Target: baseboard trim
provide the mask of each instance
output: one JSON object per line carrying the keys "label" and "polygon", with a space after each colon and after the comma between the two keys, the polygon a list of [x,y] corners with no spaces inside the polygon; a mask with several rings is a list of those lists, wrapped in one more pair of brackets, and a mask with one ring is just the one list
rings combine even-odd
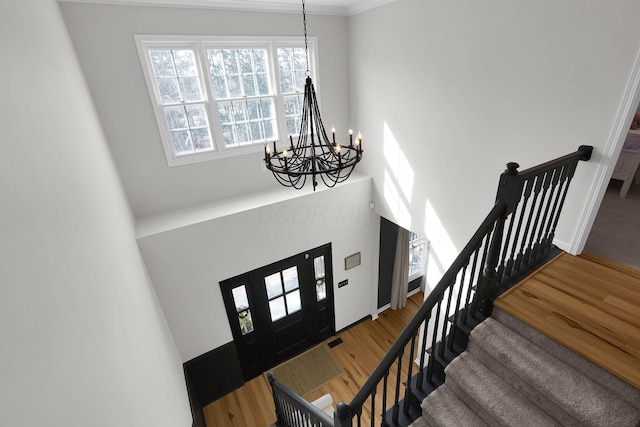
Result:
{"label": "baseboard trim", "polygon": [[[373,319],[371,315],[367,315],[359,320],[337,331],[335,335],[337,335],[361,323],[365,321]],[[329,338],[332,339],[333,337]]]}

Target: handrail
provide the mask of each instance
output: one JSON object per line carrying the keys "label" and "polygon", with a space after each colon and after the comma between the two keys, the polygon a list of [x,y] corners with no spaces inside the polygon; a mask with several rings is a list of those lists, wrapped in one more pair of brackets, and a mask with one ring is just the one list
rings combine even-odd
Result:
{"label": "handrail", "polygon": [[[359,427],[365,404],[370,400],[371,425],[399,425],[401,409],[407,426],[412,396],[424,395],[443,382],[444,367],[466,347],[466,336],[472,328],[490,314],[497,294],[519,280],[549,258],[554,251],[552,242],[565,199],[578,162],[590,159],[593,147],[581,146],[575,152],[520,172],[516,163],[507,163],[507,170],[500,175],[495,204],[466,245],[392,345],[370,376],[349,403],[339,402],[334,413],[333,423],[328,423],[328,418],[305,424],[283,420],[280,407],[283,395],[289,412],[300,411],[303,420],[312,420],[318,410],[274,380],[272,384],[279,424],[286,427],[317,426],[351,427],[354,417]],[[418,373],[412,377],[416,340],[420,340]],[[375,407],[380,385],[382,385],[381,413],[376,413]],[[409,354],[409,367],[406,375],[402,373],[403,360]],[[400,409],[400,389],[402,383],[405,390],[404,401]],[[393,391],[389,389],[390,378],[395,375]],[[384,419],[380,424],[375,421],[379,415]],[[388,396],[392,398],[391,406],[387,407]]]}
{"label": "handrail", "polygon": [[[414,316],[403,330],[371,375],[347,406],[352,408],[362,406],[369,396],[374,387],[382,380],[390,365],[395,361],[400,353],[415,334],[425,319],[439,301],[455,278],[461,268],[465,266],[468,259],[482,242],[487,234],[492,231],[496,221],[504,212],[506,205],[501,203],[494,206],[469,242],[454,261],[433,290],[432,290]],[[345,407],[340,402],[337,407],[338,411],[344,411]]]}
{"label": "handrail", "polygon": [[318,408],[295,393],[282,384],[278,382],[273,372],[269,372],[268,379],[271,386],[276,409],[277,425],[291,427],[333,427],[333,420]]}
{"label": "handrail", "polygon": [[[509,182],[504,179],[508,179],[515,185],[521,184],[525,181],[535,177],[547,171],[568,165],[574,166],[569,170],[565,172],[572,176],[578,161],[586,161],[590,160],[593,150],[593,146],[580,145],[577,151],[532,167],[522,171],[516,171],[520,164],[513,162],[507,163],[507,169],[501,176],[498,187],[498,192],[496,200],[501,198],[509,204],[509,213],[513,207],[514,202],[513,197],[519,197],[521,194],[514,188],[510,188]],[[510,192],[511,198],[505,197]]]}

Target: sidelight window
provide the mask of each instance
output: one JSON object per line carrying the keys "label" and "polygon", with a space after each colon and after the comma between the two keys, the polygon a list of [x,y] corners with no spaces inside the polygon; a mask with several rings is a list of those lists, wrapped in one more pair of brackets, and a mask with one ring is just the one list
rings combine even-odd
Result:
{"label": "sidelight window", "polygon": [[241,331],[243,335],[253,332],[254,328],[245,285],[234,288],[232,291],[234,302]]}
{"label": "sidelight window", "polygon": [[319,257],[314,258],[314,273],[316,289],[316,298],[318,302],[326,299],[326,287],[325,268],[324,255]]}

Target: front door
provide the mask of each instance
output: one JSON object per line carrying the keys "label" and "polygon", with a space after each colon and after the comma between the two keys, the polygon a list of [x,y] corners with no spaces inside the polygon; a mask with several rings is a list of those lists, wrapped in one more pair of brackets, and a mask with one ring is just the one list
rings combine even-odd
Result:
{"label": "front door", "polygon": [[233,278],[221,282],[222,293],[245,379],[248,380],[254,377],[331,336],[335,333],[335,325],[331,260],[331,245],[327,244]]}

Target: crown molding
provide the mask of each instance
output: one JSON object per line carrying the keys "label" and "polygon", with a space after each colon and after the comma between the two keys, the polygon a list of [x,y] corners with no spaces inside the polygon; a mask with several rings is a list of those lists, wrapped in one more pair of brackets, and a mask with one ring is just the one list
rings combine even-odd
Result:
{"label": "crown molding", "polygon": [[395,1],[396,0],[358,0],[351,3],[347,6],[347,15],[350,16],[358,14],[381,6]]}
{"label": "crown molding", "polygon": [[[193,8],[209,8],[213,9],[289,13],[300,13],[301,9],[299,0],[266,1],[250,0],[57,0],[64,3],[83,3],[121,5],[146,6]],[[307,13],[328,15],[351,16],[393,1],[395,0],[358,0],[354,1],[344,0],[336,0],[332,1],[325,0],[305,5]]]}

